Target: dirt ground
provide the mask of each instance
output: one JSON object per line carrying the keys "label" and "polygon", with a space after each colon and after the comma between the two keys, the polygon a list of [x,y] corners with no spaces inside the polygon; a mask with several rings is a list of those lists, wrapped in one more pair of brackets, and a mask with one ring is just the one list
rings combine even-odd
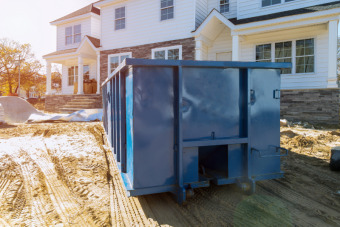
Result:
{"label": "dirt ground", "polygon": [[340,130],[314,130],[295,127],[281,127],[281,142],[283,147],[291,149],[289,156],[282,159],[282,168],[286,173],[283,179],[258,182],[256,194],[249,196],[243,194],[235,185],[217,186],[195,190],[195,196],[182,206],[178,205],[168,193],[144,196],[133,198],[127,198],[111,153],[104,144],[105,138],[100,122],[94,123],[21,124],[0,126],[0,226],[157,226],[161,225],[166,226],[340,226],[340,172],[330,172],[328,167],[331,147],[340,146]]}

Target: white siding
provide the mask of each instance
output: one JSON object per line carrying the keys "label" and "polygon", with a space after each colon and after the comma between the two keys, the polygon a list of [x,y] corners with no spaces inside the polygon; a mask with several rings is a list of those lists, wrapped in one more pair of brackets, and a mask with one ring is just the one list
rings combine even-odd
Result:
{"label": "white siding", "polygon": [[89,18],[82,20],[77,21],[68,23],[67,24],[59,25],[57,27],[57,51],[67,49],[77,48],[78,47],[80,43],[70,44],[71,45],[66,45],[65,40],[65,28],[68,27],[81,24],[81,28],[82,38],[86,35],[90,35],[91,37],[91,19],[89,16]]}
{"label": "white siding", "polygon": [[[132,0],[118,3],[114,5],[101,8],[102,32],[101,40],[102,42],[103,50],[134,46],[151,43],[167,41],[192,37],[191,31],[195,30],[195,0],[175,0],[174,20],[172,19],[161,21],[160,0]],[[121,7],[126,6],[126,28],[121,30],[115,31],[114,28],[114,14],[115,8]]]}
{"label": "white siding", "polygon": [[88,66],[90,66],[90,79],[96,79],[97,81],[97,76],[96,78],[97,72],[97,63],[95,62],[93,63],[92,63]]}
{"label": "white siding", "polygon": [[[236,18],[237,14],[237,4],[238,4],[237,0],[229,0],[229,12],[227,13],[223,13],[223,15],[229,19],[232,18]],[[208,13],[215,8],[216,9],[219,11],[220,9],[220,0],[208,0]],[[251,1],[255,1],[257,0],[253,0]]]}
{"label": "white siding", "polygon": [[232,39],[230,29],[225,28],[220,34],[214,41],[212,47],[208,48],[208,60],[216,61],[217,60],[216,57],[218,53],[224,53],[232,51]]}
{"label": "white siding", "polygon": [[96,38],[100,39],[101,33],[101,21],[99,17],[98,18],[96,17],[91,17],[91,36]]}
{"label": "white siding", "polygon": [[332,2],[337,1],[335,0],[297,0],[290,2],[285,2],[285,0],[282,0],[282,4],[271,5],[273,6],[262,7],[262,0],[238,0],[238,2],[237,15],[238,19],[248,18],[257,16],[269,14],[285,11],[301,8],[316,5]]}
{"label": "white siding", "polygon": [[196,0],[196,28],[202,23],[207,16],[208,14],[208,0]]}
{"label": "white siding", "polygon": [[293,40],[302,39],[315,38],[315,73],[305,74],[286,75],[282,75],[282,83],[281,85],[282,89],[302,89],[325,88],[327,87],[328,71],[328,31],[326,25],[318,25],[316,26],[312,26],[305,28],[293,29],[289,30],[266,33],[255,35],[245,37],[245,41],[241,42],[240,59],[242,61],[255,61],[255,51],[256,45],[270,43],[274,42],[289,41]]}
{"label": "white siding", "polygon": [[68,86],[68,66],[64,65],[62,67],[62,94],[73,94],[74,90],[73,86]]}

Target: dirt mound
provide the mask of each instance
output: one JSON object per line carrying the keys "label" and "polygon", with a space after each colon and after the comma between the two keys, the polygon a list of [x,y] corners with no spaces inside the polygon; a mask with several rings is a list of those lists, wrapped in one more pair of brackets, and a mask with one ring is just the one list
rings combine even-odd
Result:
{"label": "dirt mound", "polygon": [[336,136],[340,137],[340,130],[338,130],[330,132],[330,134]]}
{"label": "dirt mound", "polygon": [[84,128],[97,128],[101,125],[89,125],[89,123],[72,123],[68,125],[64,124],[17,125],[11,128],[0,129],[0,136],[5,130],[11,135],[17,136],[0,140],[0,224],[5,223],[10,226],[53,226],[57,225],[74,226],[110,226],[109,189],[109,185],[107,181],[107,167],[105,156],[102,150],[96,143],[96,138]]}
{"label": "dirt mound", "polygon": [[340,175],[330,171],[327,161],[328,149],[340,143],[340,137],[332,134],[332,131],[303,129],[292,127],[282,129],[281,146],[292,149],[288,157],[282,159],[282,166],[285,176],[281,179],[257,182],[257,192],[250,196],[244,194],[234,185],[217,186],[213,185],[208,188],[195,189],[195,196],[182,206],[178,205],[169,193],[165,193],[135,197],[127,197],[112,151],[108,148],[107,139],[103,134],[102,123],[63,123],[47,124],[19,124],[0,127],[0,226],[198,226],[340,226],[340,202],[338,198]]}
{"label": "dirt mound", "polygon": [[288,136],[286,137],[292,138],[298,135],[299,134],[295,133],[291,130],[284,130],[286,131],[282,131],[281,134],[280,132],[281,136]]}

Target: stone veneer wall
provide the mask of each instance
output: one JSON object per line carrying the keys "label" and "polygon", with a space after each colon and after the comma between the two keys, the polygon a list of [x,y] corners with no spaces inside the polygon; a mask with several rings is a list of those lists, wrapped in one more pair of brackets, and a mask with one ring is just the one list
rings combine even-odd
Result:
{"label": "stone veneer wall", "polygon": [[340,89],[308,89],[306,90],[281,90],[281,118],[286,119],[290,121],[303,121],[315,124],[340,125]]}
{"label": "stone veneer wall", "polygon": [[149,44],[131,47],[122,48],[109,50],[101,51],[100,63],[101,67],[100,73],[101,73],[100,77],[101,79],[100,84],[102,84],[108,76],[108,55],[128,52],[132,52],[132,58],[137,58],[152,59],[152,49],[180,45],[182,45],[182,60],[195,60],[195,38],[187,38],[185,39],[175,40],[163,42]]}
{"label": "stone veneer wall", "polygon": [[[78,96],[83,96],[81,95],[47,95],[45,99],[45,111],[57,113],[61,112],[60,109],[69,102],[74,99]],[[102,106],[102,96],[100,95],[97,96],[95,95],[90,96],[84,95],[86,97],[97,97],[97,103],[95,104],[94,104],[93,108],[98,108],[98,101],[99,103],[100,101],[100,106]]]}

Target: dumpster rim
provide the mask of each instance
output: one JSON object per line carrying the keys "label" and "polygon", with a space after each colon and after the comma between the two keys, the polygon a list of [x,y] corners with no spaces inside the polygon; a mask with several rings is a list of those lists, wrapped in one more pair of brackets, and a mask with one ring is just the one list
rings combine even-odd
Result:
{"label": "dumpster rim", "polygon": [[292,63],[285,63],[279,62],[281,63],[271,62],[255,62],[233,61],[207,61],[185,60],[166,60],[152,59],[130,58],[126,58],[109,76],[102,84],[101,87],[105,85],[119,72],[124,70],[128,66],[147,66],[180,67],[193,67],[216,68],[237,68],[260,69],[281,69],[292,68]]}

